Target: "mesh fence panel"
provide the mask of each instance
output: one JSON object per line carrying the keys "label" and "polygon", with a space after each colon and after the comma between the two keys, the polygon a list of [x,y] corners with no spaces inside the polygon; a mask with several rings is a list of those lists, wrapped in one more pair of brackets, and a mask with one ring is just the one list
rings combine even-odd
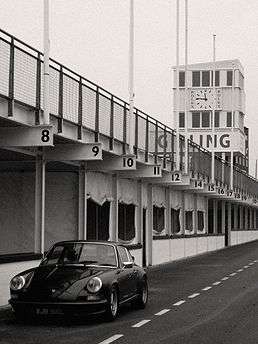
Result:
{"label": "mesh fence panel", "polygon": [[110,134],[110,117],[111,107],[111,103],[110,99],[100,94],[99,95],[99,131],[104,134],[109,136]]}
{"label": "mesh fence panel", "polygon": [[143,150],[145,149],[146,131],[146,119],[142,118],[143,117],[138,116],[138,147]]}
{"label": "mesh fence panel", "polygon": [[156,125],[154,123],[150,122],[149,123],[149,134],[148,132],[149,138],[149,152],[155,152],[155,133]]}
{"label": "mesh fence panel", "polygon": [[63,114],[64,118],[72,122],[77,123],[78,123],[78,101],[79,85],[78,81],[75,80],[64,74],[63,79]]}
{"label": "mesh fence panel", "polygon": [[[59,71],[55,70],[54,68],[50,68],[49,83],[50,83],[49,90],[50,88],[49,103],[50,113],[55,114],[53,115],[58,115],[58,111],[59,93]],[[43,92],[43,82],[41,82],[41,98],[42,102],[44,101]],[[41,74],[43,81],[43,70]]]}
{"label": "mesh fence panel", "polygon": [[34,106],[36,105],[36,74],[37,60],[31,56],[23,52],[16,48],[15,47],[14,54],[14,95],[15,99],[23,102],[29,105]]}
{"label": "mesh fence panel", "polygon": [[4,95],[8,96],[9,90],[9,68],[10,50],[10,45],[7,43],[3,41],[0,41],[0,93]]}
{"label": "mesh fence panel", "polygon": [[123,123],[124,111],[124,107],[119,104],[114,102],[114,137],[119,140],[122,141],[123,141]]}
{"label": "mesh fence panel", "polygon": [[82,124],[88,128],[94,130],[95,128],[95,124],[96,104],[96,92],[88,87],[83,85],[82,90]]}

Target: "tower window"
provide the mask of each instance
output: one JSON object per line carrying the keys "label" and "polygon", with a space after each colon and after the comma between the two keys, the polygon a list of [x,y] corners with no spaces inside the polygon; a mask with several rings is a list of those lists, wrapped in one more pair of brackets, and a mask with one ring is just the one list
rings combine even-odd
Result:
{"label": "tower window", "polygon": [[192,86],[195,87],[199,87],[200,85],[200,71],[193,71],[192,74]]}
{"label": "tower window", "polygon": [[185,72],[184,71],[180,71],[179,74],[179,87],[185,87]]}
{"label": "tower window", "polygon": [[233,71],[231,70],[229,71],[227,71],[227,86],[232,86],[233,76]]}
{"label": "tower window", "polygon": [[185,126],[185,113],[184,112],[180,112],[179,115],[179,128],[184,128]]}

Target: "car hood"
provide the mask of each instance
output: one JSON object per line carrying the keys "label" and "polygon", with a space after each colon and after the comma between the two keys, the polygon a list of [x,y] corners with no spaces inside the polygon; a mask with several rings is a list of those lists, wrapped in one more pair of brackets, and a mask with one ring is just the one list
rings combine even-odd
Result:
{"label": "car hood", "polygon": [[45,266],[40,266],[34,270],[33,276],[27,289],[27,293],[33,298],[45,300],[47,298],[52,297],[64,297],[73,298],[77,296],[80,292],[86,285],[87,281],[92,277],[101,275],[111,270],[108,268],[71,265],[64,265],[60,266],[52,265]]}

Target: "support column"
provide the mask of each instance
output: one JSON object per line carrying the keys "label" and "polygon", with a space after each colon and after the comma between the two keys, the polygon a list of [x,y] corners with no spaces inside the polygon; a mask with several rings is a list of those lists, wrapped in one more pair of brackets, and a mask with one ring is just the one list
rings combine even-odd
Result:
{"label": "support column", "polygon": [[222,230],[222,234],[225,234],[225,201],[221,201],[221,222]]}
{"label": "support column", "polygon": [[35,165],[36,163],[35,182],[35,219],[34,242],[34,249],[35,253],[40,253],[44,256],[45,248],[45,179],[46,163],[42,154],[36,156],[36,160]]}
{"label": "support column", "polygon": [[193,224],[194,234],[197,234],[198,228],[198,223],[197,208],[197,194],[194,194],[194,203],[193,218]]}
{"label": "support column", "polygon": [[253,210],[253,216],[254,218],[253,219],[254,223],[253,221],[254,225],[254,229],[257,229],[256,215],[256,211],[257,211],[255,207]]}
{"label": "support column", "polygon": [[227,213],[228,219],[227,218],[228,222],[228,228],[227,232],[228,238],[227,240],[228,246],[231,246],[231,228],[232,230],[231,221],[231,203],[229,202],[227,202],[227,211],[228,209]]}
{"label": "support column", "polygon": [[86,162],[81,162],[79,169],[79,181],[78,179],[79,186],[79,193],[78,212],[78,239],[81,240],[86,240],[87,238],[87,179]]}
{"label": "support column", "polygon": [[239,229],[241,230],[245,229],[243,227],[243,225],[244,211],[242,210],[244,210],[242,205],[238,206],[240,207],[240,218]]}
{"label": "support column", "polygon": [[216,234],[218,233],[217,218],[218,209],[218,205],[217,200],[214,199],[213,202],[213,233]]}
{"label": "support column", "polygon": [[238,205],[236,204],[233,205],[234,209],[233,207],[234,211],[234,229],[237,230],[238,230],[239,226],[238,219]]}
{"label": "support column", "polygon": [[182,200],[182,206],[181,210],[182,210],[180,214],[180,222],[181,226],[180,231],[179,235],[180,234],[184,235],[185,233],[185,194],[183,190],[181,194]]}
{"label": "support column", "polygon": [[204,216],[205,217],[204,222],[205,233],[208,233],[208,198],[206,195],[205,199],[206,209]]}
{"label": "support column", "polygon": [[170,190],[171,189],[167,188],[165,190],[166,203],[165,216],[166,233],[167,235],[171,235],[172,234],[171,225],[171,209],[170,194]]}
{"label": "support column", "polygon": [[250,210],[248,210],[249,220],[249,229],[253,229],[253,219],[252,212],[253,214],[252,209],[251,207],[247,208]]}
{"label": "support column", "polygon": [[247,231],[248,227],[248,207],[245,206],[244,208],[245,220],[245,228]]}
{"label": "support column", "polygon": [[147,222],[148,226],[146,232],[146,238],[147,248],[146,246],[147,252],[147,260],[146,264],[147,266],[152,265],[152,255],[153,235],[153,191],[152,184],[148,184],[147,187]]}
{"label": "support column", "polygon": [[111,203],[111,217],[110,222],[111,220],[110,227],[110,240],[113,241],[118,241],[118,179],[117,174],[114,174],[112,178],[112,194],[113,200]]}
{"label": "support column", "polygon": [[138,243],[142,243],[143,239],[142,240],[143,234],[142,236],[143,224],[142,212],[143,207],[142,202],[142,195],[143,189],[142,184],[142,180],[139,180],[137,183],[137,197],[138,207],[136,207],[137,219],[136,238],[136,242]]}

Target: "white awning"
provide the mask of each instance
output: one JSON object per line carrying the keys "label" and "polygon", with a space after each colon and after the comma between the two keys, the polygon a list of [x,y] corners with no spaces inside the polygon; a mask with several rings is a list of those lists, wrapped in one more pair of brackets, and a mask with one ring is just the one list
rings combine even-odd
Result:
{"label": "white awning", "polygon": [[206,212],[206,198],[203,196],[197,195],[197,210]]}
{"label": "white awning", "polygon": [[166,207],[166,202],[165,189],[164,187],[154,186],[153,187],[153,205],[157,206],[158,207]]}
{"label": "white awning", "polygon": [[185,193],[185,211],[190,211],[194,210],[194,195],[189,193]]}
{"label": "white awning", "polygon": [[171,208],[175,209],[176,210],[180,209],[182,206],[182,193],[179,191],[174,190],[172,191],[171,189],[170,194],[170,200]]}
{"label": "white awning", "polygon": [[127,204],[131,204],[138,205],[137,198],[137,180],[125,179],[118,179],[118,201]]}
{"label": "white awning", "polygon": [[100,205],[101,205],[106,201],[111,201],[113,200],[112,193],[112,176],[108,174],[106,174],[99,172],[88,172],[87,175],[87,197],[92,199],[92,200]]}

